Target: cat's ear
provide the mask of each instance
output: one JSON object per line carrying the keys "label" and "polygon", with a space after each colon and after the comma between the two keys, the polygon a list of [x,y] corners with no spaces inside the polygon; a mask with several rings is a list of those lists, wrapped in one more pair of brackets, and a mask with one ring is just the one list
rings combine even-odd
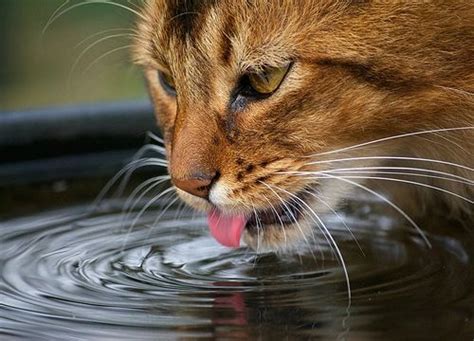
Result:
{"label": "cat's ear", "polygon": [[267,95],[272,93],[277,90],[287,74],[291,64],[289,63],[284,66],[280,67],[264,67],[261,71],[253,73],[248,74],[248,78],[250,86],[257,92],[260,94]]}

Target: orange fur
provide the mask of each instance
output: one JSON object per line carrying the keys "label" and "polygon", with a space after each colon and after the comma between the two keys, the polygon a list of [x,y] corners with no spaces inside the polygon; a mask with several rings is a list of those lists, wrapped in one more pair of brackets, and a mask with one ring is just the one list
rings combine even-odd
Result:
{"label": "orange fur", "polygon": [[[312,179],[287,172],[329,170],[342,167],[383,166],[423,167],[440,172],[447,172],[472,181],[474,173],[468,169],[430,162],[373,159],[309,164],[333,158],[379,156],[405,156],[448,161],[474,168],[474,129],[396,139],[332,154],[323,153],[393,135],[432,129],[474,126],[474,2],[470,0],[421,1],[281,0],[276,1],[256,0],[148,0],[143,9],[144,19],[137,24],[140,34],[134,49],[136,62],[144,66],[158,121],[162,127],[171,164],[170,171],[173,178],[182,179],[201,173],[218,172],[220,176],[210,202],[178,190],[185,201],[196,208],[206,210],[216,206],[223,212],[253,214],[251,209],[266,210],[306,188],[315,188],[332,205],[337,206],[356,186],[333,179]],[[279,66],[292,60],[293,66],[278,90],[266,99],[246,102],[242,110],[232,110],[229,104],[241,75],[268,66]],[[432,189],[395,183],[388,187],[383,181],[383,190],[391,192],[411,215],[421,212],[420,201],[434,209]],[[303,238],[292,226],[287,226],[288,240],[284,241],[282,228],[265,228],[258,243],[265,248],[277,249]],[[473,200],[473,185],[430,178],[402,178],[440,187]],[[472,222],[472,205],[442,192],[440,198],[458,215],[465,214]],[[177,98],[167,94],[159,82],[156,69],[171,74],[176,82]],[[307,201],[315,211],[323,213],[328,209],[314,200]],[[257,235],[248,232],[245,237],[249,245],[256,246]],[[381,181],[356,181],[381,190]],[[307,218],[301,227],[307,236],[311,228]],[[399,195],[401,186],[411,192]],[[426,199],[414,199],[415,191]]]}

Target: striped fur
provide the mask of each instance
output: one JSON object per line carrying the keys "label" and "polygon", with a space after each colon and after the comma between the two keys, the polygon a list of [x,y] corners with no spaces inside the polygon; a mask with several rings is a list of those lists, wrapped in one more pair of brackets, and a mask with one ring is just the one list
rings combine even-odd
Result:
{"label": "striped fur", "polygon": [[[143,9],[144,20],[138,23],[139,34],[134,51],[136,62],[144,66],[158,121],[163,129],[171,165],[170,172],[173,177],[184,178],[198,172],[219,172],[213,203],[223,211],[250,213],[249,206],[261,211],[290,197],[282,191],[279,198],[263,183],[295,193],[307,188],[317,188],[335,208],[354,187],[334,180],[318,180],[282,173],[289,171],[318,171],[334,168],[334,164],[308,165],[309,156],[393,135],[430,129],[474,126],[474,2],[470,0],[416,1],[281,0],[148,0]],[[471,129],[441,136],[434,134],[425,138],[400,139],[330,157],[398,155],[446,160],[474,167],[474,134]],[[293,61],[292,68],[276,93],[264,100],[237,98],[239,80],[244,75],[266,66],[278,66]],[[175,99],[164,91],[157,78],[156,69],[173,74],[178,95]],[[260,242],[272,249],[282,247],[282,230],[267,228]],[[472,186],[442,182],[438,185],[465,197],[473,198]],[[456,212],[463,211],[472,217],[472,205],[459,203],[450,196],[439,196]],[[409,194],[398,195],[398,186],[387,189],[404,204],[412,197],[411,189],[433,198],[432,193],[411,185]],[[449,172],[472,180],[472,172],[437,164],[429,165],[432,169]],[[196,208],[207,210],[212,207],[208,202],[179,191],[184,200]],[[413,200],[411,215],[421,214],[420,201]],[[385,162],[366,161],[363,166],[384,166]],[[312,201],[311,206],[320,213],[328,209]],[[254,246],[256,237],[248,233],[247,241]],[[302,238],[294,233],[294,242]],[[310,160],[323,160],[322,156]],[[309,227],[303,231],[309,235]]]}

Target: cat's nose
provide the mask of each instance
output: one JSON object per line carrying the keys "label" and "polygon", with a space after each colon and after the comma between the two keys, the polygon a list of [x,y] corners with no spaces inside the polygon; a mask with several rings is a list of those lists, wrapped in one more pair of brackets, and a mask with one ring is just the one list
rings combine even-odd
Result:
{"label": "cat's nose", "polygon": [[204,199],[208,199],[210,189],[217,176],[217,173],[210,175],[204,175],[200,174],[200,175],[182,179],[173,178],[172,181],[176,187],[184,191],[193,195]]}

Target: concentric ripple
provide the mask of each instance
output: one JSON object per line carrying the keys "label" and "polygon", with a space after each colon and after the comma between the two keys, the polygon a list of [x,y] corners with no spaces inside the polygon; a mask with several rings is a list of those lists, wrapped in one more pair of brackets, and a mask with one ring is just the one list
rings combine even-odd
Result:
{"label": "concentric ripple", "polygon": [[[90,214],[80,207],[11,220],[0,224],[0,339],[88,340],[206,338],[313,338],[378,340],[382,337],[386,339],[454,339],[474,336],[474,293],[473,238],[468,231],[445,225],[445,231],[428,234],[432,247],[428,247],[412,229],[359,203],[342,217],[324,217],[343,254],[350,278],[352,298],[350,302],[343,269],[323,236],[316,235],[313,245],[304,245],[296,255],[257,255],[248,249],[231,250],[219,245],[209,236],[204,218],[171,209],[156,222],[156,217],[162,213],[160,208],[146,212],[131,230],[131,220],[112,210]],[[357,239],[357,243],[348,231],[348,226]]]}

